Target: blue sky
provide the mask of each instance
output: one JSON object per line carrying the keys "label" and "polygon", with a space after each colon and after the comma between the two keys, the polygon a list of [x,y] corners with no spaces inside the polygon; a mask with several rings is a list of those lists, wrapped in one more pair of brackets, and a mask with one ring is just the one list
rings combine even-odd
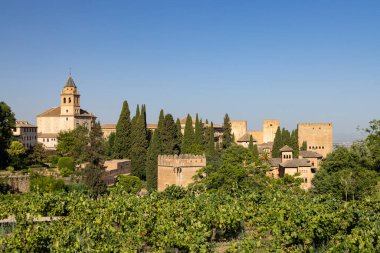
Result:
{"label": "blue sky", "polygon": [[156,122],[160,108],[177,117],[198,112],[201,117],[220,123],[227,112],[232,119],[247,119],[250,129],[260,129],[262,119],[279,118],[283,126],[292,129],[299,122],[333,122],[335,134],[355,133],[357,126],[366,127],[371,119],[379,119],[380,69],[380,1],[221,1],[196,0],[188,1],[22,1],[14,0],[1,2],[0,29],[0,99],[8,103],[16,114],[17,119],[35,122],[37,114],[59,104],[59,94],[67,78],[70,69],[81,94],[82,107],[96,114],[102,123],[117,122],[123,100],[128,100],[132,112],[137,104],[146,103],[149,122]]}

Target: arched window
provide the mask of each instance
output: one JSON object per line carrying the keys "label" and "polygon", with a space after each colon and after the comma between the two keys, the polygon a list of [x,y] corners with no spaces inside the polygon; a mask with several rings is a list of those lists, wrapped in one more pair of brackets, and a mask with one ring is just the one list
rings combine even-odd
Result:
{"label": "arched window", "polygon": [[63,102],[66,103],[66,98],[63,98]]}
{"label": "arched window", "polygon": [[71,98],[69,98],[69,103],[71,103]]}

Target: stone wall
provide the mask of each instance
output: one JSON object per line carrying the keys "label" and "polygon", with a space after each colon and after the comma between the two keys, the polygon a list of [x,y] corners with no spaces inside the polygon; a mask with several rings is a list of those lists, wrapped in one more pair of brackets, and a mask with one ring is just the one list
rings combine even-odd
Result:
{"label": "stone wall", "polygon": [[30,179],[29,175],[11,175],[2,177],[1,178],[11,186],[14,191],[22,193],[29,192],[30,183]]}
{"label": "stone wall", "polygon": [[307,141],[307,150],[316,152],[320,154],[324,157],[333,151],[333,123],[298,123],[298,135],[299,145],[302,145],[303,141]]}
{"label": "stone wall", "polygon": [[232,120],[230,121],[231,125],[231,133],[234,134],[235,140],[236,141],[245,134],[247,133],[247,121],[245,120]]}
{"label": "stone wall", "polygon": [[206,166],[206,157],[201,155],[185,155],[158,155],[158,191],[161,191],[165,189],[169,186],[174,185],[186,187],[189,184],[193,182],[192,178],[200,168]]}
{"label": "stone wall", "polygon": [[263,123],[263,143],[272,142],[274,141],[275,136],[277,129],[280,125],[280,124],[279,120],[264,120]]}

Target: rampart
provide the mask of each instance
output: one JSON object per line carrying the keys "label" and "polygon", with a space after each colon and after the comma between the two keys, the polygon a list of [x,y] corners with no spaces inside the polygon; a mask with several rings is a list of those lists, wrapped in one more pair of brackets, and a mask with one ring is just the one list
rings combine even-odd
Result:
{"label": "rampart", "polygon": [[318,153],[325,157],[333,151],[333,123],[298,123],[298,139],[300,147],[305,140],[307,143],[307,150],[313,151]]}
{"label": "rampart", "polygon": [[186,187],[189,184],[193,182],[192,177],[196,174],[198,170],[206,165],[206,157],[202,155],[191,155],[185,154],[181,155],[158,155],[158,181],[157,183],[159,192],[165,189],[169,186],[174,185]]}

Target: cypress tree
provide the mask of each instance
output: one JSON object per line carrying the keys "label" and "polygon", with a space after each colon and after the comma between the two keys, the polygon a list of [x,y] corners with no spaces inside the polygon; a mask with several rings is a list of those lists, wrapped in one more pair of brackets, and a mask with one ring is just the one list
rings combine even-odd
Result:
{"label": "cypress tree", "polygon": [[160,111],[158,123],[156,131],[157,131],[157,135],[160,149],[160,153],[161,155],[162,147],[161,134],[163,130],[163,127],[165,116],[163,109],[160,110]]}
{"label": "cypress tree", "polygon": [[251,134],[250,136],[248,148],[249,150],[253,151],[254,146],[253,142],[253,138]]}
{"label": "cypress tree", "polygon": [[130,154],[131,142],[131,123],[129,107],[127,101],[124,101],[117,125],[116,126],[116,131],[114,144],[113,151],[113,157],[116,158],[128,158]]}
{"label": "cypress tree", "polygon": [[[178,117],[176,121],[177,137],[176,135],[177,141],[177,145],[180,149],[182,141],[183,137],[181,129],[181,123],[179,118]],[[179,150],[180,152],[178,153],[181,153],[181,150]]]}
{"label": "cypress tree", "polygon": [[300,150],[305,151],[307,150],[307,143],[308,142],[304,141],[303,140],[301,148],[300,149]]}
{"label": "cypress tree", "polygon": [[133,127],[133,125],[136,124],[140,116],[140,109],[138,104],[136,107],[135,115],[132,119],[131,123],[132,125],[132,129]]}
{"label": "cypress tree", "polygon": [[231,126],[230,119],[228,115],[229,114],[225,114],[223,126],[222,144],[222,148],[225,149],[232,145],[232,143],[234,138],[232,135],[231,130]]}
{"label": "cypress tree", "polygon": [[177,127],[171,114],[169,114],[165,115],[163,126],[161,134],[160,132],[162,154],[179,154],[180,149],[179,144],[179,142],[177,136]]}
{"label": "cypress tree", "polygon": [[253,148],[252,153],[254,158],[257,159],[259,158],[259,153],[257,145],[255,145],[257,144],[253,145]]}
{"label": "cypress tree", "polygon": [[104,171],[104,159],[105,155],[103,134],[99,122],[95,123],[91,130],[90,135],[90,140],[89,144],[86,149],[87,159],[88,163],[85,168],[83,172],[83,180],[86,185],[91,189],[93,196],[97,196],[104,193],[106,190],[106,186],[102,179]]}
{"label": "cypress tree", "polygon": [[182,141],[182,145],[181,147],[182,153],[189,153],[191,152],[191,148],[194,143],[194,132],[192,120],[191,116],[188,113],[187,117],[186,122],[183,139]]}
{"label": "cypress tree", "polygon": [[[144,181],[146,177],[146,167],[145,169],[146,161],[146,157],[148,145],[147,138],[147,134],[144,119],[144,111],[143,110],[141,114],[136,112],[134,123],[132,126],[132,135],[131,158],[131,163],[132,167],[131,170],[131,174],[138,177]],[[138,114],[138,119],[137,117]]]}
{"label": "cypress tree", "polygon": [[286,145],[291,146],[292,146],[291,143],[292,143],[291,136],[290,132],[284,128],[282,130],[282,143],[281,148]]}
{"label": "cypress tree", "polygon": [[194,144],[197,145],[202,145],[202,138],[203,140],[202,131],[202,127],[203,129],[201,121],[199,119],[198,114],[196,114],[195,126],[194,137]]}
{"label": "cypress tree", "polygon": [[152,191],[157,190],[157,180],[158,176],[157,172],[158,166],[157,160],[160,153],[160,145],[157,131],[156,130],[153,134],[147,153],[146,170],[147,187],[148,191]]}
{"label": "cypress tree", "polygon": [[299,154],[299,150],[298,137],[298,132],[297,130],[293,130],[291,134],[290,140],[291,138],[291,140],[289,144],[290,144],[289,146],[293,148],[293,156],[294,158],[298,158]]}
{"label": "cypress tree", "polygon": [[279,158],[280,156],[280,150],[283,146],[282,137],[282,132],[280,128],[281,127],[278,127],[276,132],[273,144],[272,151],[272,157],[275,158]]}
{"label": "cypress tree", "polygon": [[209,156],[213,156],[215,153],[216,152],[215,149],[214,132],[213,124],[211,121],[211,125],[206,128],[205,135],[205,146],[206,154]]}

